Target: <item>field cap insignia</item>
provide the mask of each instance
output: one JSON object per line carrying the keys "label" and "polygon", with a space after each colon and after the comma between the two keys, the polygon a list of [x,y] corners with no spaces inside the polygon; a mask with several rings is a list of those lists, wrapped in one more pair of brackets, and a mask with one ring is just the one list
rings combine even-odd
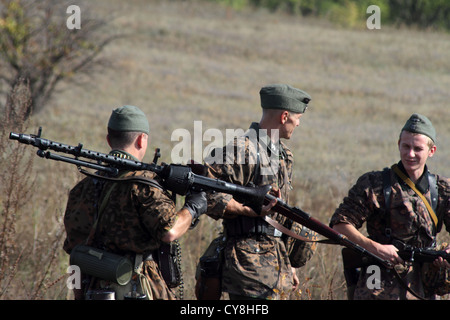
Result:
{"label": "field cap insignia", "polygon": [[413,133],[417,133],[422,134],[428,136],[435,144],[436,140],[436,132],[430,120],[425,116],[420,114],[414,113],[407,121],[402,129],[402,131],[407,131]]}

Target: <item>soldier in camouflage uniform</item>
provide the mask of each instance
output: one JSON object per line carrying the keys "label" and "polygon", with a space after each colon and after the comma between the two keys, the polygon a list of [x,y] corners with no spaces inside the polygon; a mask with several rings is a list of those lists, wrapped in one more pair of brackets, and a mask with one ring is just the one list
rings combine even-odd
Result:
{"label": "soldier in camouflage uniform", "polygon": [[[191,225],[191,221],[206,211],[206,198],[204,193],[198,193],[187,197],[183,208],[177,212],[170,194],[161,187],[161,181],[155,173],[148,171],[119,171],[119,178],[144,177],[153,182],[151,185],[129,181],[123,182],[113,182],[97,178],[87,177],[77,184],[70,192],[64,219],[67,236],[63,248],[69,254],[76,245],[86,243],[97,248],[128,257],[139,265],[139,273],[141,280],[137,282],[138,288],[149,299],[175,299],[176,295],[163,278],[156,251],[165,243],[170,243],[185,233]],[[146,116],[139,108],[132,106],[124,106],[113,110],[109,120],[107,142],[113,150],[109,153],[117,157],[142,161],[147,149],[149,126]],[[122,299],[129,289],[121,288],[101,280],[91,278],[85,289],[112,287],[116,292],[116,299]],[[84,299],[84,293],[78,290],[75,294],[77,299]],[[92,227],[97,218],[97,227]],[[143,261],[135,261],[136,256]]]}
{"label": "soldier in camouflage uniform", "polygon": [[[361,176],[345,198],[332,217],[330,225],[335,229],[371,252],[392,263],[403,279],[403,285],[394,276],[393,270],[381,268],[381,285],[379,289],[374,286],[367,286],[367,280],[372,274],[362,267],[354,294],[354,299],[416,299],[414,295],[404,287],[404,283],[420,297],[431,299],[435,298],[434,293],[427,290],[422,279],[422,266],[416,261],[410,266],[403,261],[397,253],[397,249],[393,244],[397,240],[419,248],[435,246],[436,236],[444,223],[446,230],[450,231],[450,179],[437,175],[437,200],[436,215],[439,221],[436,225],[424,202],[399,176],[394,170],[399,170],[410,179],[431,204],[431,188],[426,161],[435,154],[436,133],[430,120],[423,115],[413,114],[402,129],[398,143],[401,159],[396,165],[398,169],[389,169],[390,187],[385,188],[392,193],[388,198],[390,202],[387,209],[384,194],[383,171],[369,172]],[[440,258],[433,263],[436,267],[449,268],[450,264]],[[368,237],[364,236],[358,231],[362,226],[366,221]]]}
{"label": "soldier in camouflage uniform", "polygon": [[[263,216],[269,214],[280,223],[298,232],[302,227],[283,216],[271,213],[270,209],[276,202],[263,207],[261,216],[249,207],[243,205],[227,194],[216,193],[208,196],[208,215],[215,219],[223,219],[224,232],[226,243],[222,273],[222,290],[229,293],[230,299],[281,299],[289,297],[290,292],[299,284],[294,268],[304,265],[311,257],[315,248],[313,244],[295,241],[291,238],[287,239],[280,232],[264,221]],[[292,188],[292,177],[293,155],[286,145],[278,139],[289,139],[304,113],[311,98],[307,93],[287,85],[274,85],[261,88],[260,95],[263,114],[259,123],[252,123],[248,131],[242,137],[236,137],[229,145],[214,150],[205,162],[209,176],[240,185],[272,185],[272,191],[285,201],[289,201],[289,192]]]}

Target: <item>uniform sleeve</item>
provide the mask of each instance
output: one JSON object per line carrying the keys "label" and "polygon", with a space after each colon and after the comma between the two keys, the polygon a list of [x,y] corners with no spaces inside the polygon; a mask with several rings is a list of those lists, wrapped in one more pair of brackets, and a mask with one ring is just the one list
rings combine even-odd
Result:
{"label": "uniform sleeve", "polygon": [[[242,185],[243,176],[242,173],[245,169],[249,169],[244,166],[222,164],[216,164],[212,165],[207,165],[207,177],[218,179],[232,183]],[[207,195],[208,204],[208,208],[207,215],[215,219],[226,218],[225,214],[225,210],[228,203],[233,197],[229,194],[223,193],[208,192]]]}
{"label": "uniform sleeve", "polygon": [[382,192],[382,181],[381,176],[372,172],[365,174],[359,178],[354,186],[349,191],[347,196],[343,200],[333,215],[330,221],[330,226],[341,223],[347,223],[352,225],[358,229],[368,220],[375,209],[380,208],[379,199],[379,193]]}
{"label": "uniform sleeve", "polygon": [[[257,163],[255,152],[251,152],[249,148],[248,140],[240,139],[236,139],[233,143],[225,147],[213,150],[210,156],[205,159],[206,175],[211,178],[218,179],[238,185],[246,185],[252,181]],[[208,193],[208,210],[207,214],[214,219],[227,218],[224,214],[228,202],[232,199],[231,195],[223,193]]]}
{"label": "uniform sleeve", "polygon": [[140,220],[144,229],[156,239],[160,241],[164,234],[174,226],[177,215],[175,204],[168,193],[162,189],[151,186],[136,185],[133,191],[134,202],[138,209]]}
{"label": "uniform sleeve", "polygon": [[450,232],[450,179],[442,177],[438,177],[438,193],[439,195],[437,211],[437,215],[443,222],[446,228],[447,232]]}

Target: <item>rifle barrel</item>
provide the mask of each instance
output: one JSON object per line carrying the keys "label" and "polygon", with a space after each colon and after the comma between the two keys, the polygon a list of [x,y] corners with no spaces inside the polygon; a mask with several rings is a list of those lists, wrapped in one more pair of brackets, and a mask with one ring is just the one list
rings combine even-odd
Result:
{"label": "rifle barrel", "polygon": [[306,227],[339,244],[371,258],[385,266],[390,268],[392,266],[390,262],[379,257],[373,254],[357,244],[349,240],[347,237],[326,225],[321,222],[299,208],[290,206],[282,200],[273,196],[274,195],[267,194],[263,202],[267,204],[274,199],[277,199],[277,204],[271,209],[276,212],[277,212]]}

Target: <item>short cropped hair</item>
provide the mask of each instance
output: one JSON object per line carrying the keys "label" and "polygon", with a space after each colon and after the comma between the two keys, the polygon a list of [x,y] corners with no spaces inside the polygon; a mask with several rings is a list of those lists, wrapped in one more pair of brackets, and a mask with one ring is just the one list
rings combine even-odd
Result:
{"label": "short cropped hair", "polygon": [[[427,146],[428,146],[430,150],[435,144],[431,138],[427,136],[424,136],[428,138]],[[402,133],[407,130],[402,130],[400,133],[399,137],[399,141],[400,141]],[[418,135],[421,133],[415,133],[409,132],[414,135]]]}
{"label": "short cropped hair", "polygon": [[135,140],[142,132],[133,132],[119,131],[108,128],[108,132],[109,142],[112,149],[124,149],[132,144]]}

